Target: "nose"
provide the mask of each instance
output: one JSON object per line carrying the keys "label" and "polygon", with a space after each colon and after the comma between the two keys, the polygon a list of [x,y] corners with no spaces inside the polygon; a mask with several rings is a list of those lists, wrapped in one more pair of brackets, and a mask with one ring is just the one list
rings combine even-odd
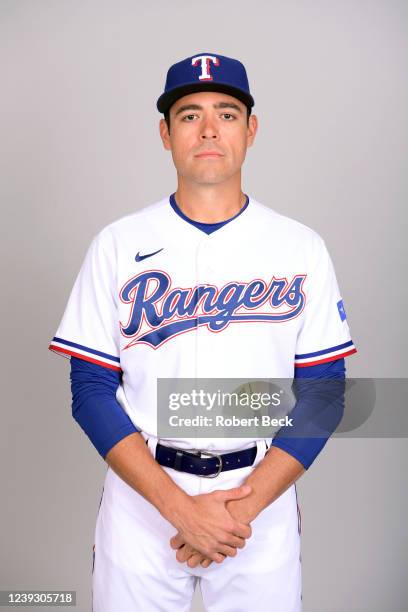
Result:
{"label": "nose", "polygon": [[201,136],[200,134],[201,139],[205,140],[208,139],[218,139],[218,132],[215,123],[213,119],[209,117],[207,117],[203,119],[202,123]]}

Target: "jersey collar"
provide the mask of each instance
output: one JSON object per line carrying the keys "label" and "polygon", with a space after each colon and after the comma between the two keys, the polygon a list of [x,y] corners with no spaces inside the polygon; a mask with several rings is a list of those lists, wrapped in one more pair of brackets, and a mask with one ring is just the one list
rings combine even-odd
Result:
{"label": "jersey collar", "polygon": [[249,197],[245,193],[246,199],[244,205],[238,213],[232,217],[226,220],[220,222],[214,223],[205,223],[193,220],[186,216],[179,207],[175,199],[175,193],[172,193],[169,198],[170,204],[175,213],[185,221],[208,235],[212,233],[234,220],[238,217],[245,211],[249,204]]}

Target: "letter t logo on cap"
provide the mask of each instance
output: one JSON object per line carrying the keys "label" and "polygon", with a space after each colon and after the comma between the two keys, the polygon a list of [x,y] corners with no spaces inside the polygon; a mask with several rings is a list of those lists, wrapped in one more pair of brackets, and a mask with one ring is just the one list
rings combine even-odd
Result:
{"label": "letter t logo on cap", "polygon": [[208,55],[195,56],[197,57],[192,58],[192,66],[198,66],[201,62],[201,75],[199,75],[199,80],[214,80],[210,72],[210,61],[212,61],[215,66],[219,66],[219,60],[217,57]]}

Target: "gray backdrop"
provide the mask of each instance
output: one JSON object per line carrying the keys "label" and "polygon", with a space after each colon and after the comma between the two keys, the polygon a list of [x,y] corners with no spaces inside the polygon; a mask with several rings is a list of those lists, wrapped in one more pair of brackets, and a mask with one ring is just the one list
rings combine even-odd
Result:
{"label": "gray backdrop", "polygon": [[[90,610],[90,583],[94,527],[106,466],[71,417],[67,362],[47,351],[86,250],[93,236],[106,224],[170,193],[176,188],[174,168],[159,139],[156,103],[170,63],[204,50],[241,58],[247,67],[260,123],[257,141],[248,154],[244,172],[244,189],[259,201],[314,228],[325,238],[334,262],[358,354],[347,361],[350,376],[406,377],[404,306],[407,301],[405,273],[407,255],[405,237],[407,182],[407,3],[403,0],[310,1],[200,2],[151,0],[149,4],[130,0],[0,0],[2,255],[3,386],[0,471],[2,488],[0,589],[76,589],[80,612]],[[299,484],[303,523],[303,554],[304,612],[384,612],[402,612],[408,605],[405,557],[407,553],[405,469],[407,464],[407,439],[333,439]],[[192,610],[203,610],[197,591]]]}

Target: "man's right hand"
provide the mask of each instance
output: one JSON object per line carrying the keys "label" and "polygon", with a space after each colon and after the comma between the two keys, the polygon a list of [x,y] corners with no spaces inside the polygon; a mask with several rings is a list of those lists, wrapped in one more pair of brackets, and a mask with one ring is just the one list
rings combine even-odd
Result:
{"label": "man's right hand", "polygon": [[227,490],[217,490],[210,493],[189,497],[187,501],[175,510],[175,517],[172,522],[178,530],[178,534],[171,538],[170,543],[173,549],[177,549],[184,544],[188,544],[211,560],[221,564],[226,555],[232,557],[237,554],[237,548],[245,547],[245,540],[251,536],[252,531],[250,525],[239,522],[234,519],[226,508],[226,503],[231,500],[238,500],[250,495],[251,488],[248,484]]}

